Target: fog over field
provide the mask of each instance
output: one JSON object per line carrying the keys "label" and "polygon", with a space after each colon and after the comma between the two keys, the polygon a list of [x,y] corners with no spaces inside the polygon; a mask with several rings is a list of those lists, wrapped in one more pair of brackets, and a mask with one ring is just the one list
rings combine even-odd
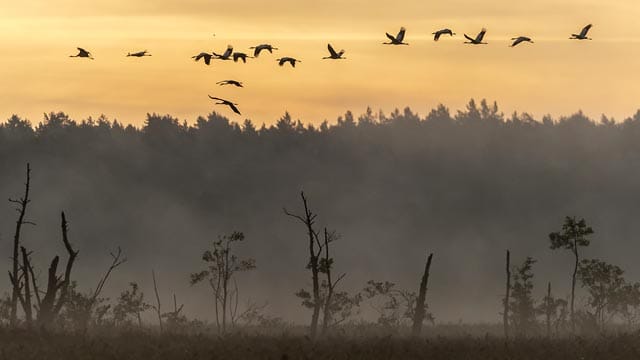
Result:
{"label": "fog over field", "polygon": [[[293,293],[310,285],[305,227],[283,213],[283,209],[301,212],[300,190],[304,190],[321,226],[336,230],[342,237],[334,244],[335,272],[348,274],[340,286],[341,290],[360,291],[368,280],[389,280],[416,292],[428,251],[435,254],[426,302],[438,322],[499,322],[504,284],[504,251],[509,247],[514,262],[520,264],[527,255],[536,258],[534,298],[541,299],[550,280],[557,296],[569,296],[573,258],[568,251],[550,251],[548,233],[559,230],[565,215],[584,217],[595,230],[591,246],[583,250],[584,258],[599,258],[622,267],[631,281],[640,280],[640,267],[637,263],[640,203],[640,112],[626,120],[590,119],[580,113],[560,118],[532,118],[525,114],[503,115],[495,104],[471,102],[466,109],[453,114],[442,105],[421,119],[409,109],[385,115],[372,110],[361,115],[348,113],[335,121],[314,127],[285,115],[274,126],[258,128],[249,121],[236,125],[216,112],[186,123],[166,115],[149,115],[140,129],[103,119],[70,119],[62,113],[48,114],[45,119],[10,119],[0,126],[0,198],[17,198],[22,194],[26,162],[33,168],[31,203],[26,216],[38,226],[25,226],[21,239],[33,253],[36,272],[44,279],[53,254],[66,255],[60,239],[59,211],[64,210],[70,223],[69,239],[80,252],[73,275],[82,291],[92,288],[111,261],[108,253],[120,246],[128,259],[106,285],[105,295],[115,298],[132,280],[138,282],[147,296],[153,296],[151,270],[155,269],[164,303],[170,303],[174,292],[190,317],[213,319],[213,302],[207,286],[189,286],[189,274],[202,269],[201,252],[218,236],[240,230],[247,236],[237,252],[256,259],[257,270],[238,275],[241,301],[269,302],[268,313],[299,323],[307,323],[309,314]],[[0,268],[9,269],[16,214],[11,203],[0,205]],[[12,290],[8,278],[0,282],[2,293]],[[576,304],[585,301],[579,289]]]}

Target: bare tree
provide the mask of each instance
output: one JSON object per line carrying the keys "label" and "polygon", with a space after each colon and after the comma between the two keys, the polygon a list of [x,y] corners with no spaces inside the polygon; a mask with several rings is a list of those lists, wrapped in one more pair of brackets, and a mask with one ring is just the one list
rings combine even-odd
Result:
{"label": "bare tree", "polygon": [[76,291],[71,288],[68,293],[69,299],[66,304],[66,312],[73,321],[74,326],[79,330],[83,331],[87,330],[91,321],[94,320],[97,325],[112,305],[108,304],[100,306],[99,305],[107,300],[100,297],[105,286],[113,271],[127,261],[123,256],[121,248],[119,246],[116,252],[111,252],[110,254],[112,261],[108,268],[98,282],[94,290],[88,293],[81,293]]}
{"label": "bare tree", "polygon": [[315,220],[317,216],[310,209],[306,198],[304,192],[300,192],[304,208],[304,215],[300,215],[291,213],[285,208],[284,213],[288,216],[295,218],[302,222],[306,228],[309,247],[309,261],[307,267],[312,272],[312,309],[313,309],[310,327],[310,337],[315,340],[317,332],[319,316],[322,306],[322,302],[320,292],[320,287],[319,272],[320,274],[319,260],[323,246],[319,239],[318,233],[314,228]]}
{"label": "bare tree", "polygon": [[9,275],[12,285],[12,290],[10,316],[10,325],[15,326],[17,322],[17,311],[20,294],[23,285],[19,278],[21,278],[19,261],[20,241],[22,226],[27,224],[36,225],[33,222],[25,220],[26,213],[28,205],[31,201],[29,198],[30,191],[31,169],[30,164],[27,162],[25,188],[23,196],[17,200],[9,198],[9,202],[17,205],[16,210],[19,214],[16,224],[14,238],[12,263],[13,265],[12,270]]}
{"label": "bare tree", "polygon": [[423,323],[426,316],[426,307],[425,305],[427,288],[430,272],[431,262],[432,264],[433,252],[428,257],[425,267],[424,273],[421,280],[418,297],[417,297],[413,320],[412,331],[412,336],[419,336],[421,332]]}

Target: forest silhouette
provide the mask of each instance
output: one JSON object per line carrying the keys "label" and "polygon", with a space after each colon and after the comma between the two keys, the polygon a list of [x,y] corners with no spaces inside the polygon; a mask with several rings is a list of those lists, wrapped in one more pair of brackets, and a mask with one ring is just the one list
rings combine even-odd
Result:
{"label": "forest silhouette", "polygon": [[[301,256],[305,245],[299,230],[282,212],[282,207],[296,208],[300,190],[304,190],[323,220],[320,226],[329,226],[342,236],[333,251],[341,270],[349,274],[342,287],[359,289],[368,279],[386,279],[413,286],[418,280],[427,250],[437,253],[439,267],[430,280],[429,308],[440,320],[499,321],[504,249],[509,248],[520,263],[527,255],[537,259],[536,276],[541,283],[552,280],[562,297],[568,291],[566,259],[548,250],[547,235],[567,213],[586,217],[598,232],[589,256],[615,260],[633,278],[640,276],[640,269],[632,268],[638,230],[635,219],[640,207],[637,197],[640,169],[632,166],[640,156],[640,112],[619,123],[604,116],[597,123],[580,112],[567,117],[535,119],[527,114],[503,115],[496,104],[471,100],[465,109],[453,114],[442,104],[422,118],[408,108],[387,114],[370,110],[356,117],[350,111],[333,123],[311,126],[286,114],[273,125],[258,127],[248,119],[240,125],[215,112],[188,124],[169,115],[149,114],[141,128],[100,117],[77,121],[62,113],[48,113],[38,125],[14,115],[0,126],[0,194],[6,198],[20,193],[25,163],[30,162],[34,168],[31,219],[39,225],[25,229],[22,237],[44,270],[48,253],[59,251],[57,228],[59,209],[65,209],[71,221],[74,246],[80,250],[76,277],[81,288],[84,280],[95,278],[106,251],[120,245],[130,261],[115,276],[111,296],[136,280],[150,294],[150,268],[161,269],[164,286],[182,294],[202,294],[181,299],[189,311],[211,315],[206,291],[189,287],[188,275],[198,269],[199,254],[215,236],[237,230],[248,236],[241,252],[256,259],[258,270],[243,278],[245,296],[270,302],[273,312],[295,320],[307,318],[293,292],[309,283]],[[9,239],[15,216],[8,203],[0,212],[0,250],[9,254],[11,246]]]}

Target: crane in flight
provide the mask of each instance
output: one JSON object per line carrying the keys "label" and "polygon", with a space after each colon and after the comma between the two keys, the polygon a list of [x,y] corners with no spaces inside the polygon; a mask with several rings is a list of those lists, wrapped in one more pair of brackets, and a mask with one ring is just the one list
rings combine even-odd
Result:
{"label": "crane in flight", "polygon": [[347,59],[344,57],[342,57],[345,52],[345,50],[341,50],[338,52],[337,53],[331,45],[332,44],[327,44],[328,50],[330,54],[331,55],[327,57],[323,57],[323,59]]}
{"label": "crane in flight", "polygon": [[249,48],[254,50],[254,57],[257,58],[262,51],[265,50],[269,52],[269,53],[273,53],[273,50],[278,50],[278,48],[276,48],[269,44],[262,44]]}
{"label": "crane in flight", "polygon": [[390,42],[386,42],[382,44],[397,45],[408,45],[410,44],[404,42],[405,32],[406,34],[406,30],[403,26],[397,34],[398,35],[394,36],[388,33],[385,33]]}
{"label": "crane in flight", "polygon": [[221,86],[228,85],[232,85],[238,87],[243,87],[243,83],[235,80],[224,80],[216,83],[217,84]]}
{"label": "crane in flight", "polygon": [[592,40],[592,39],[587,37],[587,35],[589,31],[593,25],[592,24],[588,24],[581,30],[580,34],[572,34],[570,38],[568,39],[585,40]]}
{"label": "crane in flight", "polygon": [[283,57],[279,59],[277,59],[275,60],[279,62],[279,66],[283,66],[284,64],[288,62],[294,69],[297,62],[303,62],[300,60],[296,59],[292,57]]}
{"label": "crane in flight", "polygon": [[226,51],[222,54],[221,55],[214,52],[211,53],[218,59],[223,60],[231,60],[233,52],[233,46],[229,45],[228,44]]}
{"label": "crane in flight", "polygon": [[210,96],[212,95],[208,95],[209,98],[213,100],[217,100],[219,101],[215,103],[218,105],[225,105],[230,107],[233,112],[239,115],[242,115],[237,107],[238,104],[236,104],[230,101],[221,98],[215,97]]}
{"label": "crane in flight", "polygon": [[201,59],[205,59],[202,61],[204,61],[206,65],[210,65],[211,60],[213,56],[213,55],[209,53],[202,52],[199,54],[191,57],[197,62]]}
{"label": "crane in flight", "polygon": [[468,41],[464,43],[469,44],[477,45],[482,44],[488,44],[485,42],[483,42],[483,39],[486,33],[486,29],[484,27],[479,34],[478,32],[478,34],[475,39],[473,38],[472,38],[466,34],[464,34],[464,36]]}
{"label": "crane in flight", "polygon": [[143,50],[145,51],[141,51],[132,53],[129,53],[125,56],[130,57],[140,57],[151,56],[153,55],[149,54],[147,50]]}
{"label": "crane in flight", "polygon": [[510,39],[514,41],[513,42],[510,46],[510,47],[514,47],[521,43],[525,42],[534,43],[534,42],[531,38],[524,36],[520,36],[518,37]]}
{"label": "crane in flight", "polygon": [[94,60],[90,52],[82,48],[78,47],[77,46],[78,51],[79,51],[77,55],[71,55],[68,57],[73,57],[88,58]]}
{"label": "crane in flight", "polygon": [[452,36],[456,35],[451,29],[445,28],[432,33],[434,36],[434,41],[438,41],[441,36],[443,35],[447,35]]}
{"label": "crane in flight", "polygon": [[254,58],[250,56],[249,56],[245,53],[238,52],[234,52],[232,57],[234,62],[238,62],[238,60],[242,60],[243,63],[246,63],[246,59],[249,58]]}

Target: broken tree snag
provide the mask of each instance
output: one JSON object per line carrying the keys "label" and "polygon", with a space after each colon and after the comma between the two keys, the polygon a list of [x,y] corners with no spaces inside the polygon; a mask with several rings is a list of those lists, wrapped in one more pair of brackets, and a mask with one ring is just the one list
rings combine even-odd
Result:
{"label": "broken tree snag", "polygon": [[508,319],[509,315],[509,311],[510,292],[511,286],[510,257],[510,253],[508,249],[506,252],[506,288],[505,297],[503,301],[503,319],[504,333],[505,339],[509,340],[509,321]]}
{"label": "broken tree snag", "polygon": [[416,301],[416,306],[414,314],[412,330],[412,336],[419,336],[421,332],[423,323],[426,316],[426,294],[427,290],[431,264],[432,263],[433,253],[428,256],[423,276],[421,280],[418,297]]}
{"label": "broken tree snag", "polygon": [[68,223],[64,211],[61,214],[61,222],[62,240],[66,250],[68,254],[68,258],[65,270],[64,278],[60,286],[61,286],[60,297],[56,305],[55,304],[54,314],[57,315],[66,302],[68,297],[68,291],[71,281],[70,279],[72,268],[79,251],[75,251],[72,247],[68,239]]}
{"label": "broken tree snag", "polygon": [[[68,239],[68,225],[64,211],[61,212],[61,219],[62,240],[68,255],[68,257],[65,269],[64,277],[57,275],[57,269],[59,262],[59,256],[55,256],[49,268],[48,275],[47,288],[45,293],[41,300],[36,297],[40,304],[38,314],[38,322],[43,327],[50,326],[60,312],[62,308],[68,300],[68,293],[71,280],[71,272],[78,252],[73,249]],[[38,292],[36,285],[34,281],[34,291]],[[32,269],[30,268],[31,274],[33,275]]]}
{"label": "broken tree snag", "polygon": [[19,214],[16,224],[14,236],[13,259],[12,257],[13,265],[12,271],[10,274],[10,278],[12,278],[12,292],[10,314],[10,325],[15,326],[17,322],[17,308],[21,290],[21,282],[18,281],[20,268],[19,263],[19,258],[20,240],[22,225],[27,224],[36,225],[32,222],[25,220],[27,207],[31,200],[29,199],[30,187],[31,171],[30,164],[27,162],[25,188],[23,196],[19,200],[9,199],[10,203],[16,204],[16,210]]}
{"label": "broken tree snag", "polygon": [[59,256],[55,256],[50,265],[48,272],[47,288],[44,296],[42,299],[40,309],[38,313],[38,322],[44,327],[48,326],[53,321],[56,296],[57,292],[60,287],[60,279],[56,276],[59,260]]}
{"label": "broken tree snag", "polygon": [[29,254],[25,248],[21,246],[21,249],[23,261],[22,270],[24,281],[24,295],[22,304],[25,315],[25,319],[27,326],[31,326],[33,318],[32,314],[31,293],[30,273]]}

